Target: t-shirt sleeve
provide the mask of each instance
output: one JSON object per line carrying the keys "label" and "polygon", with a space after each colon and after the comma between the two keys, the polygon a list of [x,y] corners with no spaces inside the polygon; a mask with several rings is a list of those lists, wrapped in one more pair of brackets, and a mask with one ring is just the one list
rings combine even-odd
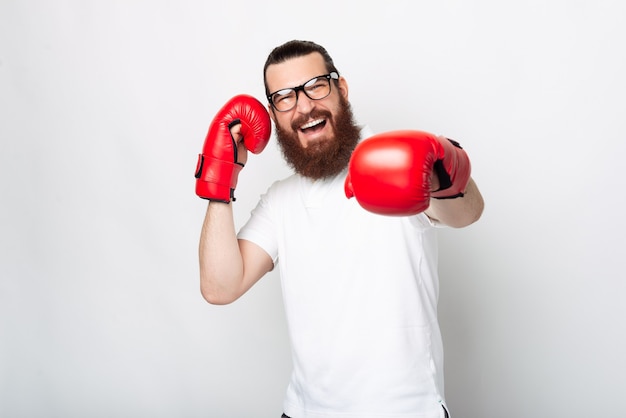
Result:
{"label": "t-shirt sleeve", "polygon": [[240,230],[237,236],[238,238],[250,241],[261,247],[272,259],[275,265],[278,263],[278,245],[276,235],[277,227],[275,224],[275,219],[272,215],[271,205],[269,201],[269,192],[262,196],[256,207],[252,211],[249,219]]}

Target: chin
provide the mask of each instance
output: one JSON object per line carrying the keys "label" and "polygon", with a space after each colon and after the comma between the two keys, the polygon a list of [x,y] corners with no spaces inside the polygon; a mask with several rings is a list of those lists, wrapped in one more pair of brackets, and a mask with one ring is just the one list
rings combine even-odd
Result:
{"label": "chin", "polygon": [[324,152],[333,146],[332,145],[335,139],[327,137],[323,137],[315,140],[310,141],[305,145],[303,145],[303,149],[304,149],[311,153],[317,153]]}
{"label": "chin", "polygon": [[335,141],[336,137],[333,132],[326,132],[307,140],[306,137],[300,141],[303,147],[310,146],[314,146],[320,144],[324,144]]}

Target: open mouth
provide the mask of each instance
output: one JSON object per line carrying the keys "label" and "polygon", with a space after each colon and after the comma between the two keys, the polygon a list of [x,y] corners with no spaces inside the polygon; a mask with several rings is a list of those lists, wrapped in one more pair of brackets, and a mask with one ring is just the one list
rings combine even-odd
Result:
{"label": "open mouth", "polygon": [[312,133],[317,132],[323,129],[326,124],[326,119],[316,119],[305,124],[300,127],[300,131],[304,133]]}

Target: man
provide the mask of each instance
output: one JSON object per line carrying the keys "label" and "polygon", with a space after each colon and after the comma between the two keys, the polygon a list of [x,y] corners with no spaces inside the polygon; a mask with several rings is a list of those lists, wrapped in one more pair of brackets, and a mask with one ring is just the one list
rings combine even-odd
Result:
{"label": "man", "polygon": [[436,225],[464,227],[480,219],[484,201],[471,177],[468,155],[452,140],[416,131],[402,131],[376,135],[355,125],[348,99],[348,86],[324,48],[308,41],[291,41],[274,49],[265,64],[264,75],[269,111],[283,155],[296,174],[272,185],[237,235],[231,203],[239,172],[247,160],[247,151],[261,152],[269,137],[269,119],[263,106],[248,96],[238,96],[225,105],[212,122],[198,165],[196,193],[210,201],[201,233],[199,256],[202,294],[209,303],[226,304],[235,301],[276,265],[280,270],[286,315],[293,349],[293,372],[284,403],[284,416],[295,418],[312,417],[447,417],[443,388],[443,352],[437,316],[438,279]]}

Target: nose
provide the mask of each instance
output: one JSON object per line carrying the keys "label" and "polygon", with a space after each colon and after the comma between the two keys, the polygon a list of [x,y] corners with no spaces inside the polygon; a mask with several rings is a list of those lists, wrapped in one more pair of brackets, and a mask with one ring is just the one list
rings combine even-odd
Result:
{"label": "nose", "polygon": [[296,111],[305,114],[309,113],[314,106],[314,101],[307,96],[303,91],[296,91]]}

